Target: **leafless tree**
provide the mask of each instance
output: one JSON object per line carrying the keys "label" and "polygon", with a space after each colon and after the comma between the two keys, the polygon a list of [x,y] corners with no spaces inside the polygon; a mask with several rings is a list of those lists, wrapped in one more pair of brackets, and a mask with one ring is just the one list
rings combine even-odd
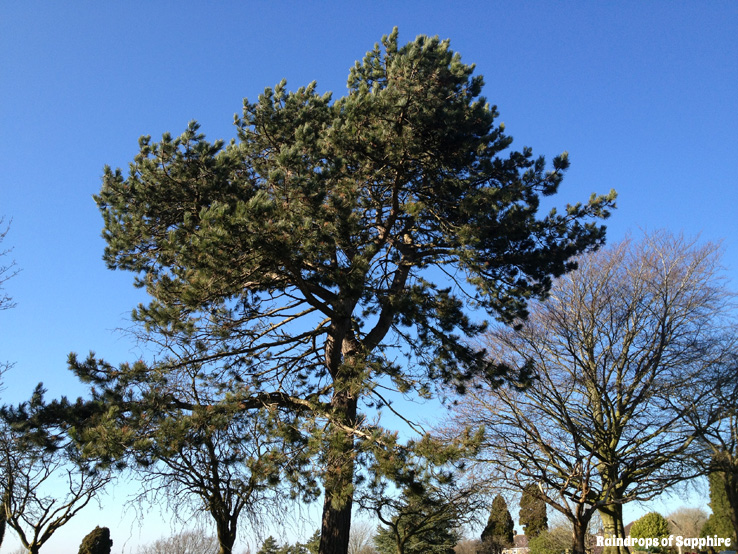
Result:
{"label": "leafless tree", "polygon": [[[707,512],[700,508],[695,508],[681,507],[668,515],[666,518],[669,524],[670,532],[675,535],[680,535],[684,537],[699,537],[701,530],[708,518]],[[678,546],[678,553],[682,554],[683,546]]]}
{"label": "leafless tree", "polygon": [[219,543],[217,538],[211,535],[198,531],[191,531],[184,531],[169,537],[160,539],[150,544],[142,546],[138,550],[138,554],[217,554],[219,550]]}
{"label": "leafless tree", "polygon": [[[462,422],[487,426],[487,460],[496,464],[503,478],[518,488],[537,482],[552,507],[566,516],[574,524],[575,553],[584,552],[585,526],[596,510],[601,515],[606,536],[623,538],[622,505],[628,501],[652,499],[667,487],[698,474],[702,469],[684,464],[688,453],[695,445],[696,430],[683,419],[690,406],[702,403],[711,387],[697,385],[721,366],[734,343],[726,331],[725,315],[732,299],[721,277],[719,248],[713,244],[701,245],[661,231],[638,242],[631,240],[579,259],[579,269],[557,280],[547,301],[533,305],[528,321],[521,321],[518,330],[499,328],[488,334],[488,345],[496,362],[536,374],[530,386],[524,389],[508,385],[475,392],[462,410]],[[691,395],[689,405],[683,401],[685,390]]]}
{"label": "leafless tree", "polygon": [[375,551],[372,546],[373,539],[375,534],[376,526],[370,522],[365,520],[356,520],[352,522],[349,540],[348,554],[370,554]]}
{"label": "leafless tree", "polygon": [[465,539],[458,542],[454,549],[455,554],[477,554],[478,550],[479,550],[481,545],[481,541],[477,539]]}

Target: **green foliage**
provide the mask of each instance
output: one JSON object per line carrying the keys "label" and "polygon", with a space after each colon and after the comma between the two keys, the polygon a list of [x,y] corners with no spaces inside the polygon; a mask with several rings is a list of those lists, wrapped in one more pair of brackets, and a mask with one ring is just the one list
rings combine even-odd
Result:
{"label": "green foliage", "polygon": [[113,542],[110,538],[110,530],[106,527],[95,526],[97,527],[87,535],[83,540],[79,549],[79,554],[110,554]]}
{"label": "green foliage", "polygon": [[320,529],[317,529],[304,545],[310,554],[319,554],[320,538]]}
{"label": "green foliage", "polygon": [[569,533],[568,541],[562,541],[561,533],[551,532],[545,529],[528,541],[529,554],[563,554],[571,550],[572,544],[571,537],[571,533]]}
{"label": "green foliage", "polygon": [[[469,339],[486,327],[470,315],[481,311],[508,323],[526,314],[528,301],[545,296],[553,278],[573,269],[572,257],[604,243],[604,229],[591,220],[608,216],[615,193],[539,216],[540,198],[556,193],[569,163],[566,153],[553,159],[552,170],[528,148],[508,152],[512,140],[495,121],[498,112],[481,95],[483,81],[444,41],[423,36],[400,47],[396,29],[350,70],[348,95],[336,100],[317,93],[315,83],[289,93],[284,82],[266,90],[255,102],[244,101],[242,116],[236,118],[238,142],[208,141],[193,121],[179,138],[165,133],[159,143],[143,136],[127,173],[106,166],[97,202],[105,221],[105,260],[110,268],[136,272],[136,286],[144,287],[153,300],[132,313],[145,335],[166,348],[156,363],[139,362],[114,368],[98,360],[70,364],[73,370],[97,389],[100,404],[109,408],[97,427],[113,457],[139,438],[132,432],[157,409],[194,409],[192,399],[176,388],[186,367],[202,380],[210,409],[232,415],[266,408],[272,419],[270,433],[291,446],[274,450],[314,457],[320,464],[272,464],[271,468],[293,467],[287,478],[308,481],[310,492],[319,478],[325,491],[325,521],[344,521],[324,539],[347,545],[356,460],[377,470],[397,463],[397,436],[368,422],[360,411],[366,406],[383,406],[377,383],[391,380],[399,390],[427,396],[442,382],[462,389],[479,374],[497,381],[528,377],[508,374],[509,367],[491,362]],[[144,410],[132,391],[146,390]],[[309,467],[325,468],[318,474],[309,474]]]}
{"label": "green foliage", "polygon": [[504,547],[512,546],[514,534],[514,523],[504,498],[498,494],[493,500],[490,515],[487,523],[481,534],[481,539],[483,543],[493,542]]}
{"label": "green foliage", "polygon": [[[668,522],[662,515],[657,512],[650,512],[638,519],[631,528],[630,532],[630,536],[634,538],[667,538],[670,534]],[[662,547],[649,547],[649,551],[658,552],[662,551]]]}
{"label": "green foliage", "polygon": [[523,534],[527,536],[529,540],[539,535],[548,529],[547,509],[547,505],[541,492],[536,484],[530,484],[523,490],[520,502],[519,522],[523,527]]}
{"label": "green foliage", "polygon": [[313,535],[307,544],[296,543],[295,545],[287,544],[280,546],[274,537],[270,536],[264,541],[256,554],[312,554],[318,552],[319,539],[319,535]]}
{"label": "green foliage", "polygon": [[725,472],[713,471],[708,476],[710,491],[710,501],[709,505],[712,512],[708,518],[700,533],[700,537],[704,537],[716,535],[723,538],[731,537],[734,545],[735,543],[735,532],[731,517],[731,508],[725,486]]}

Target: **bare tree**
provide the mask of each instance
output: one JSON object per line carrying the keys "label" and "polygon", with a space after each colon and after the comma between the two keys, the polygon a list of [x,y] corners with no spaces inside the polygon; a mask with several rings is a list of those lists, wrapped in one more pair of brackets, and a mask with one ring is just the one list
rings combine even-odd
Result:
{"label": "bare tree", "polygon": [[376,526],[370,522],[365,520],[354,520],[352,524],[350,532],[349,541],[348,554],[371,554],[374,550],[372,545],[375,534]]}
{"label": "bare tree", "polygon": [[[708,517],[707,513],[702,508],[695,508],[681,507],[668,515],[666,518],[669,525],[670,532],[675,535],[680,535],[684,537],[699,537],[701,529],[707,521]],[[683,545],[677,545],[678,551],[681,554],[683,549]]]}
{"label": "bare tree", "polygon": [[[662,231],[637,242],[630,240],[579,259],[579,269],[557,280],[547,301],[533,305],[529,319],[520,323],[519,330],[499,328],[488,334],[488,345],[496,362],[537,375],[527,389],[509,385],[473,394],[462,415],[465,423],[487,425],[488,460],[497,463],[503,478],[519,489],[536,482],[552,507],[566,516],[574,525],[575,553],[584,552],[585,528],[596,509],[602,517],[606,537],[623,537],[622,504],[635,500],[650,500],[669,486],[692,477],[704,470],[684,463],[698,433],[683,418],[689,407],[706,399],[710,387],[696,386],[722,364],[733,343],[726,333],[724,317],[731,299],[721,278],[719,248],[713,244],[700,245]],[[689,405],[682,401],[686,390],[691,395]]]}
{"label": "bare tree", "polygon": [[477,539],[465,539],[458,542],[454,549],[455,554],[476,554],[480,548],[482,542]]}
{"label": "bare tree", "polygon": [[198,531],[187,530],[169,537],[160,539],[150,544],[139,547],[138,554],[217,554],[220,548],[218,539],[211,535]]}

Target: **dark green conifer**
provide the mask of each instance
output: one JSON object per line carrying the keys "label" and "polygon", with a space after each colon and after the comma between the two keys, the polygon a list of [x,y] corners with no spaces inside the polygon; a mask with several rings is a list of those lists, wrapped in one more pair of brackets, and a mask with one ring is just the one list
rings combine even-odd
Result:
{"label": "dark green conifer", "polygon": [[499,552],[503,548],[512,546],[514,539],[514,524],[506,502],[502,496],[498,494],[493,500],[490,515],[487,524],[482,532],[481,537],[484,552]]}
{"label": "dark green conifer", "polygon": [[524,488],[521,496],[519,516],[519,522],[523,529],[523,534],[530,539],[535,537],[548,529],[547,510],[547,506],[540,490],[536,484],[530,484]]}
{"label": "dark green conifer", "polygon": [[110,538],[110,532],[109,528],[96,526],[96,528],[87,535],[83,540],[79,549],[79,554],[110,554],[113,542]]}

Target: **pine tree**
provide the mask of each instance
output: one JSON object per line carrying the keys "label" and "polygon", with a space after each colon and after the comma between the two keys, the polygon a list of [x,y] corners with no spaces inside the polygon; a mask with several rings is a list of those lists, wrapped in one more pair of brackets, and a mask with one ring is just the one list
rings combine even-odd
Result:
{"label": "pine tree", "polygon": [[514,539],[514,524],[506,502],[502,496],[498,494],[493,500],[490,515],[487,524],[481,533],[482,546],[483,553],[495,553],[499,552],[504,548],[512,546]]}
{"label": "pine tree", "polygon": [[535,537],[548,529],[547,510],[547,506],[537,485],[531,484],[524,488],[520,502],[519,522],[523,529],[523,534],[530,539]]}
{"label": "pine tree", "polygon": [[257,554],[280,554],[280,548],[278,543],[274,537],[270,535],[262,544],[260,548],[257,552]]}
{"label": "pine tree", "polygon": [[[449,42],[423,36],[401,47],[395,30],[350,70],[348,95],[333,102],[330,95],[317,95],[315,84],[288,93],[284,82],[264,92],[254,104],[245,100],[243,116],[236,121],[239,142],[207,142],[195,122],[177,139],[166,133],[158,144],[145,137],[127,175],[106,167],[97,201],[105,219],[106,259],[109,267],[133,271],[154,300],[135,311],[134,318],[179,354],[156,364],[137,363],[114,369],[93,359],[89,364],[71,364],[76,372],[118,401],[118,414],[136,408],[125,404],[126,393],[143,380],[177,381],[169,375],[188,366],[221,380],[213,401],[232,411],[269,408],[277,431],[310,446],[319,458],[324,496],[320,554],[345,554],[348,546],[357,453],[393,458],[396,436],[370,425],[360,411],[365,404],[384,402],[375,392],[378,381],[388,378],[402,391],[428,395],[439,382],[463,389],[470,378],[482,374],[498,381],[508,377],[506,366],[493,363],[467,339],[484,330],[484,323],[471,318],[481,310],[507,323],[525,315],[528,300],[545,296],[553,278],[573,269],[572,257],[604,242],[604,229],[589,220],[607,216],[615,194],[567,207],[564,213],[537,214],[542,197],[556,193],[569,162],[565,154],[554,159],[552,171],[528,149],[506,152],[512,141],[494,121],[498,114],[481,95],[483,80],[449,48]],[[156,401],[186,409],[188,401],[169,392]],[[409,358],[401,364],[390,361],[401,356]],[[289,413],[289,425],[277,425]]]}

